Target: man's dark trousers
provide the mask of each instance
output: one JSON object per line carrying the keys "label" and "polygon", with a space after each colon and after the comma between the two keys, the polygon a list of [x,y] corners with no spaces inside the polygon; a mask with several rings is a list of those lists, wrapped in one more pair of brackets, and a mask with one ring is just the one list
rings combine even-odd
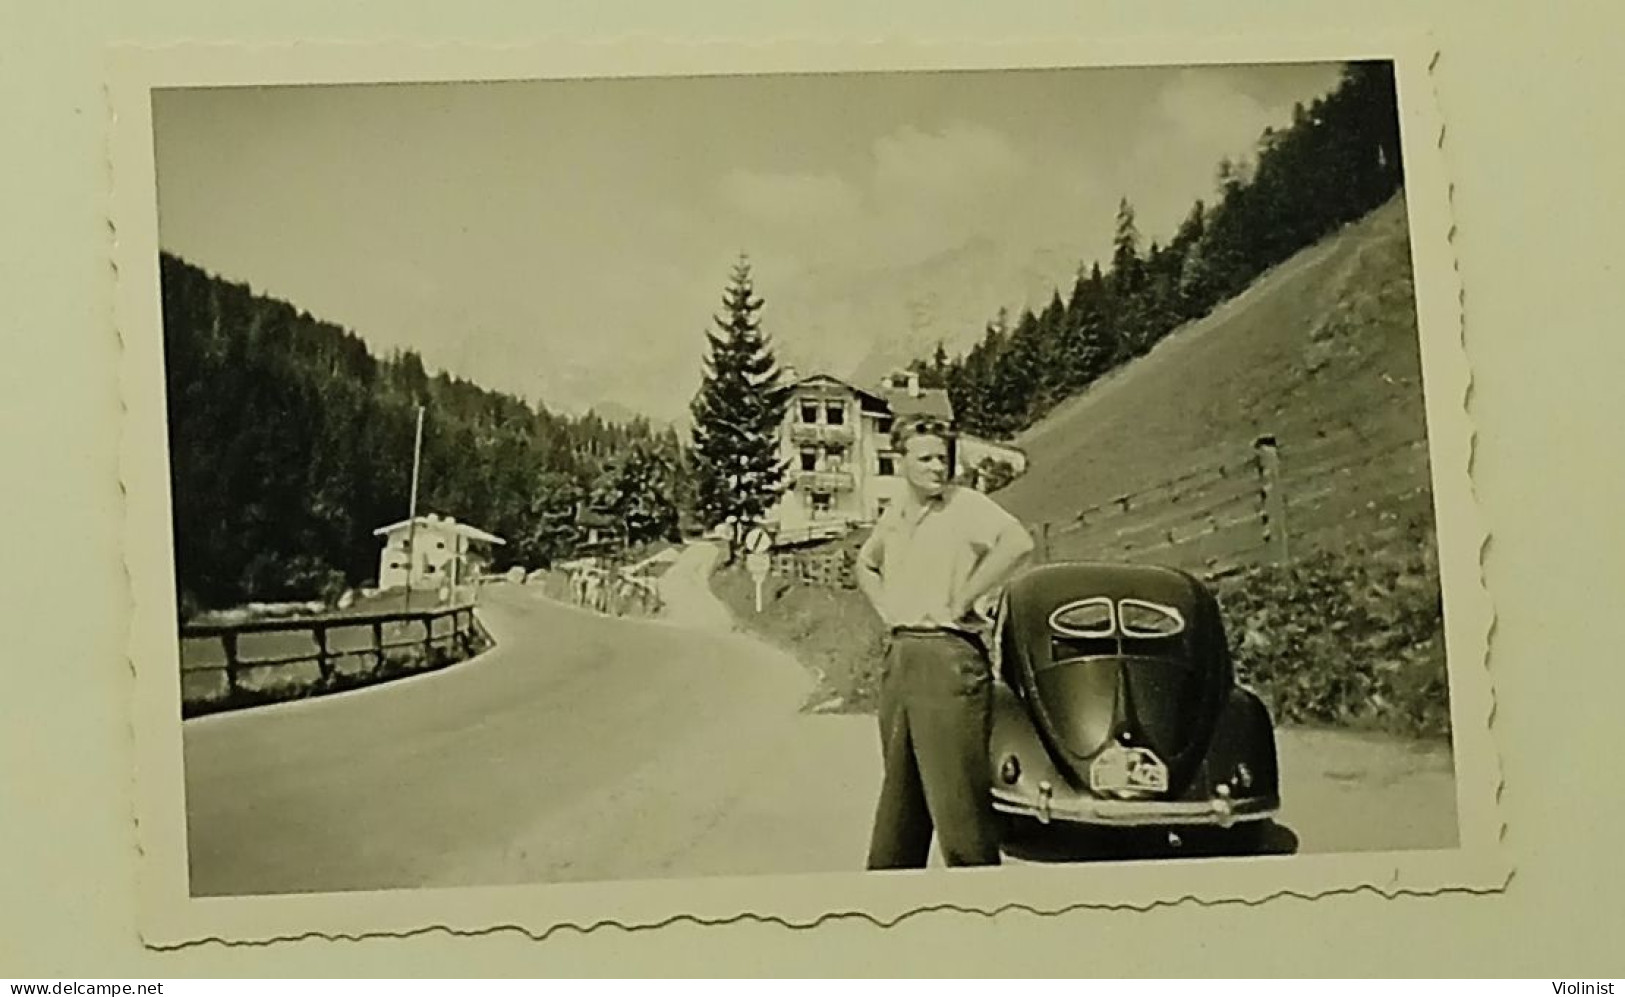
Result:
{"label": "man's dark trousers", "polygon": [[871,870],[925,868],[934,829],[947,866],[999,865],[1000,861],[998,833],[991,805],[991,777],[988,758],[992,695],[990,669],[982,652],[969,636],[948,631],[894,632],[885,660],[879,701],[884,773],[867,863]]}

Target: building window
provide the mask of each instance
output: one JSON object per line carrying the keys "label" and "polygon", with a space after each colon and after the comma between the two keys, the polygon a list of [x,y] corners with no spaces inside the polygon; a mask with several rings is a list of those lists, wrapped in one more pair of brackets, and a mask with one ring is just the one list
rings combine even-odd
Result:
{"label": "building window", "polygon": [[844,425],[845,406],[840,403],[829,403],[826,408],[826,420],[829,425]]}
{"label": "building window", "polygon": [[803,449],[800,453],[800,462],[801,470],[806,471],[813,471],[817,470],[817,454],[816,450],[810,449]]}
{"label": "building window", "polygon": [[801,417],[801,421],[806,424],[816,424],[818,420],[818,405],[814,402],[802,402],[800,407]]}
{"label": "building window", "polygon": [[877,431],[882,434],[890,434],[893,427],[893,418],[888,416],[878,418],[876,425]]}
{"label": "building window", "polygon": [[811,508],[814,513],[820,513],[827,512],[831,509],[832,503],[832,497],[830,493],[826,492],[816,492],[811,495]]}
{"label": "building window", "polygon": [[878,459],[878,474],[881,476],[891,476],[895,474],[895,467],[894,458],[889,455],[881,455]]}

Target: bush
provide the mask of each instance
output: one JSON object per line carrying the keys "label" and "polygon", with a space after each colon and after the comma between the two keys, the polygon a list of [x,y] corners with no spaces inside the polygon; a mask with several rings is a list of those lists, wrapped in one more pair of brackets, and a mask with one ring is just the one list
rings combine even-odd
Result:
{"label": "bush", "polygon": [[1431,544],[1398,549],[1319,551],[1288,566],[1261,566],[1247,569],[1216,583],[1240,682],[1260,693],[1278,723],[1320,725],[1373,730],[1418,737],[1447,737],[1450,731],[1449,690],[1442,632],[1443,619],[1438,570]]}

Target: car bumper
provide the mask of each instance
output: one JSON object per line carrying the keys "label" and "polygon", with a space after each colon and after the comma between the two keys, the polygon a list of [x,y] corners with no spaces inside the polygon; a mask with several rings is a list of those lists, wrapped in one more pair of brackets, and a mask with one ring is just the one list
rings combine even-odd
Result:
{"label": "car bumper", "polygon": [[1279,799],[1270,797],[1184,801],[1146,800],[1110,800],[1078,795],[1025,797],[996,787],[993,793],[993,808],[1002,813],[1033,818],[1042,823],[1058,822],[1107,827],[1200,826],[1226,828],[1240,823],[1270,819],[1279,811]]}

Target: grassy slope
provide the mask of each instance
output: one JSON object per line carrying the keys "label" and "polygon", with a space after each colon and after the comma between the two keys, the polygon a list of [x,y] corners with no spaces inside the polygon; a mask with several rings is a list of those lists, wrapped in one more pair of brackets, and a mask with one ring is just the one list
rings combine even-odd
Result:
{"label": "grassy slope", "polygon": [[884,634],[880,622],[860,592],[799,584],[777,577],[764,581],[763,614],[755,613],[753,580],[740,566],[719,570],[712,578],[711,587],[742,628],[791,653],[818,677],[817,687],[808,705],[818,707],[820,712],[866,712],[875,707]]}
{"label": "grassy slope", "polygon": [[[1404,205],[1397,199],[1361,221],[1295,256],[1208,316],[1177,331],[1144,358],[1117,371],[1061,406],[1019,438],[1031,457],[1031,471],[997,494],[1002,504],[1027,522],[1061,521],[1080,510],[1245,451],[1260,434],[1275,433],[1289,462],[1294,446],[1313,442],[1320,435],[1353,428],[1379,444],[1419,436],[1424,418]],[[1371,473],[1392,477],[1393,469],[1373,463]],[[1424,466],[1417,484],[1427,484]]]}

